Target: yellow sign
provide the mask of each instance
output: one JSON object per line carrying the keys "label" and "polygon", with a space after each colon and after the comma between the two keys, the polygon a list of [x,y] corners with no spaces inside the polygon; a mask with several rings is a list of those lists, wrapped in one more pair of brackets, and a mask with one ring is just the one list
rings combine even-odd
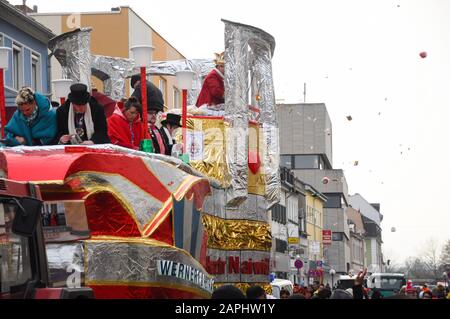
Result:
{"label": "yellow sign", "polygon": [[297,237],[289,237],[288,239],[288,243],[291,244],[299,244],[299,238]]}

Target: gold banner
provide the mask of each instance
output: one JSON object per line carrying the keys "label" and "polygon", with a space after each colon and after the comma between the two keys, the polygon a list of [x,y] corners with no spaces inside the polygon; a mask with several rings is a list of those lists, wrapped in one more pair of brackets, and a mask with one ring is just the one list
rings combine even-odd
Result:
{"label": "gold banner", "polygon": [[227,220],[204,214],[202,218],[203,224],[208,234],[208,248],[227,250],[251,250],[270,251],[272,242],[270,224],[262,222],[245,220]]}
{"label": "gold banner", "polygon": [[[203,174],[218,181],[224,189],[230,186],[230,177],[226,160],[225,135],[226,123],[221,119],[201,117],[199,118],[187,118],[187,134],[198,133],[202,132],[203,136],[203,144],[198,147],[203,149],[202,160],[190,160],[190,165]],[[264,196],[266,183],[264,171],[264,164],[262,161],[262,151],[261,139],[262,133],[258,124],[254,123],[249,123],[248,140],[249,152],[252,156],[253,165],[260,168],[254,173],[249,168],[248,173],[248,192],[252,194]],[[177,131],[176,138],[177,143],[182,143],[182,129]],[[256,159],[257,163],[254,163]]]}
{"label": "gold banner", "polygon": [[[187,118],[187,134],[191,134],[194,132],[203,132],[203,143],[199,146],[203,149],[202,160],[190,160],[190,165],[197,170],[205,175],[218,181],[224,189],[230,186],[230,177],[228,173],[228,168],[225,157],[224,136],[225,131],[223,119],[193,118]],[[177,143],[182,143],[182,129],[178,129],[176,136]]]}

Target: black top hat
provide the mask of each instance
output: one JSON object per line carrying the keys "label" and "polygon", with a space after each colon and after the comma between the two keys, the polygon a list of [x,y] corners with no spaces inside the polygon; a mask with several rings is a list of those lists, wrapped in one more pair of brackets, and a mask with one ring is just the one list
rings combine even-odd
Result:
{"label": "black top hat", "polygon": [[51,101],[52,108],[53,107],[55,107],[56,108],[60,106],[60,103],[56,101]]}
{"label": "black top hat", "polygon": [[141,77],[140,74],[136,74],[132,76],[130,82],[132,88],[134,88],[134,84],[139,81],[140,81]]}
{"label": "black top hat", "polygon": [[165,120],[161,121],[161,123],[164,127],[167,123],[168,124],[176,125],[180,127],[181,125],[180,123],[181,117],[180,115],[171,113],[168,113]]}
{"label": "black top hat", "polygon": [[88,103],[90,96],[89,92],[87,90],[87,86],[84,84],[80,83],[76,83],[71,85],[70,89],[71,93],[69,93],[68,97],[70,101],[74,104],[79,105],[84,105]]}

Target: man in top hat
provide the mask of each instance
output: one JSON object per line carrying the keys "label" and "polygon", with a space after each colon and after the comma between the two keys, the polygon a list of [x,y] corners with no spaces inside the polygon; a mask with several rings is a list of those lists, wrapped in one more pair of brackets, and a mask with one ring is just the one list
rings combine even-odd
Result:
{"label": "man in top hat", "polygon": [[205,104],[209,106],[213,105],[224,104],[224,75],[225,69],[224,52],[219,54],[215,53],[216,57],[215,62],[216,66],[206,77],[203,83],[202,88],[198,97],[196,104],[197,108]]}
{"label": "man in top hat", "polygon": [[82,144],[86,145],[111,143],[107,134],[107,126],[106,119],[103,108],[90,94],[87,90],[87,85],[80,83],[76,83],[71,85],[67,101],[57,109],[57,143],[62,144]]}
{"label": "man in top hat", "polygon": [[158,128],[156,125],[158,115],[161,111],[159,107],[152,105],[147,111],[148,115],[147,119],[148,123],[148,128],[152,141],[153,145],[154,153],[164,154],[168,154],[168,146],[165,141],[164,136],[163,129]]}
{"label": "man in top hat", "polygon": [[172,153],[172,148],[175,143],[175,141],[173,138],[173,134],[175,130],[181,126],[180,124],[181,116],[177,114],[169,113],[167,113],[166,118],[166,119],[161,122],[162,125],[161,130],[164,139],[167,146],[165,154],[170,156]]}
{"label": "man in top hat", "polygon": [[[147,109],[149,110],[152,108],[159,111],[164,112],[164,101],[163,96],[161,90],[154,85],[151,81],[146,81],[147,101]],[[139,101],[142,105],[141,83],[140,78],[141,80],[140,74],[136,74],[131,77],[131,85],[134,90],[131,96],[135,96]]]}

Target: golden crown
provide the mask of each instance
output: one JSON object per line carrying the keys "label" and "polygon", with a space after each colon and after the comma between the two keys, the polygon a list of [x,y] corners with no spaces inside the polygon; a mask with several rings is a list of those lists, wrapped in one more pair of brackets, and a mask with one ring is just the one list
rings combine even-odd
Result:
{"label": "golden crown", "polygon": [[215,60],[216,65],[223,65],[225,64],[224,55],[225,52],[221,52],[223,53],[215,53],[216,58],[215,58],[214,62]]}

